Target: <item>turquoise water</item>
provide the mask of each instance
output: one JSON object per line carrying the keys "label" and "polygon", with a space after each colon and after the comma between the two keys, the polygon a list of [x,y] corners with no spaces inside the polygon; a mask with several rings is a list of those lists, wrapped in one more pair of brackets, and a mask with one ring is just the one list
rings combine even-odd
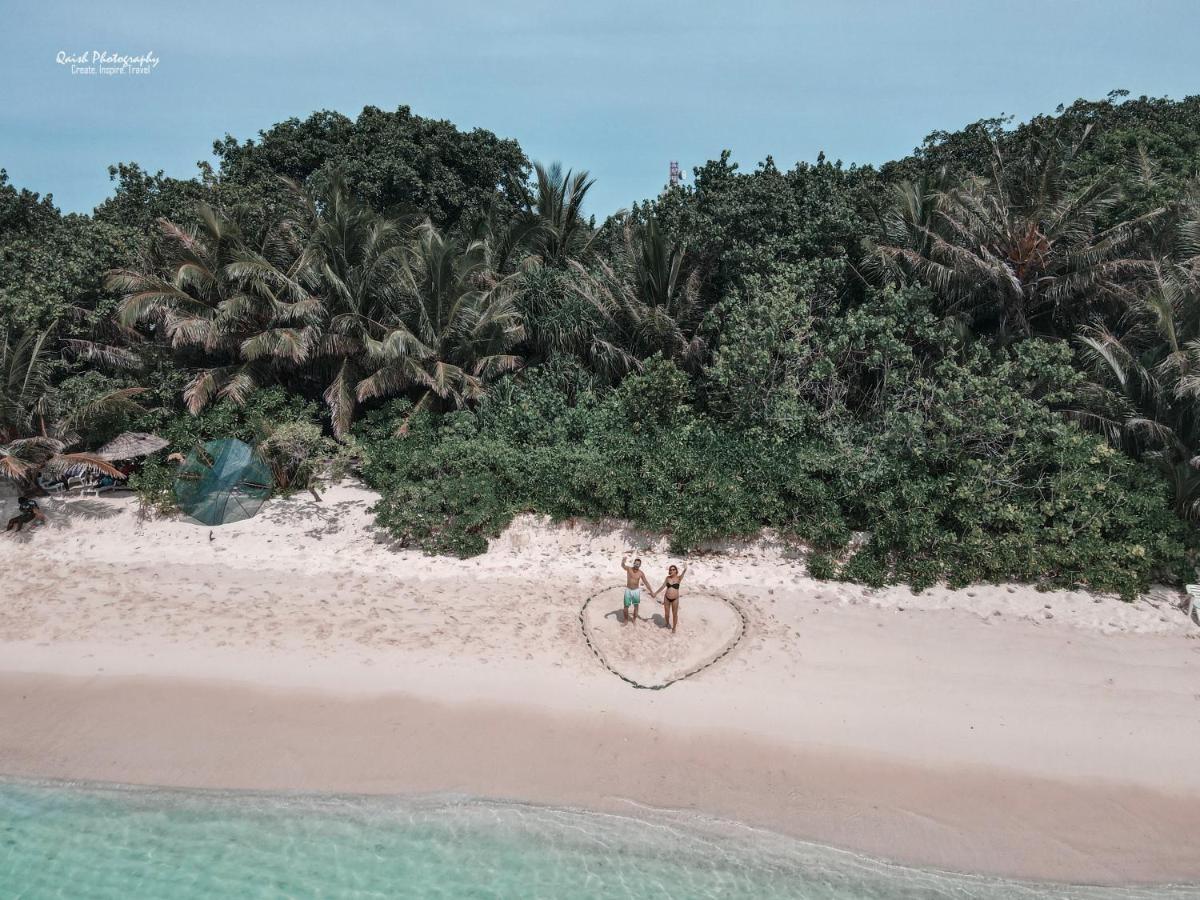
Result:
{"label": "turquoise water", "polygon": [[210,793],[0,781],[0,898],[122,898],[371,898],[394,897],[547,898],[802,898],[814,900],[987,900],[1061,897],[1082,900],[1199,897],[1199,892],[1185,888],[1099,889],[1025,884],[900,868],[727,823],[657,813],[629,817],[455,798],[413,799]]}

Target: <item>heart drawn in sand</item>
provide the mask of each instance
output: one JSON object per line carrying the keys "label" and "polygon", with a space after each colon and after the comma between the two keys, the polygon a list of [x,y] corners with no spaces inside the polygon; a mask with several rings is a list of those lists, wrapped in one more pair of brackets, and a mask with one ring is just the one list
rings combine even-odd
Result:
{"label": "heart drawn in sand", "polygon": [[639,621],[621,622],[623,587],[605,589],[587,600],[579,615],[585,637],[598,658],[608,669],[638,687],[658,689],[697,673],[727,654],[740,640],[745,630],[745,620],[741,611],[726,599],[699,591],[692,593],[685,592],[680,601],[678,630],[673,633],[664,626],[663,606],[643,593]]}

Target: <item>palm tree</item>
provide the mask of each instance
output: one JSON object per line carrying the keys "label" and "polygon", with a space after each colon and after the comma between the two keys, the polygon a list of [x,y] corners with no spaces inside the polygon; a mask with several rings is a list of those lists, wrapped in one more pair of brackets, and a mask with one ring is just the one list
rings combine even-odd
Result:
{"label": "palm tree", "polygon": [[935,172],[922,174],[917,180],[904,180],[892,186],[887,196],[889,201],[882,209],[875,209],[877,231],[880,237],[878,241],[867,240],[864,265],[867,271],[884,279],[908,280],[916,276],[917,268],[911,261],[926,258],[932,250],[934,235],[946,239],[948,230],[941,226],[941,203],[943,196],[953,189],[955,183],[947,168],[942,167]]}
{"label": "palm tree", "polygon": [[573,269],[562,270],[536,266],[519,273],[515,282],[514,298],[524,323],[525,336],[522,346],[523,356],[532,364],[567,357],[581,361],[592,371],[609,380],[615,380],[637,367],[637,359],[611,342],[613,329],[605,314],[578,285],[578,277]]}
{"label": "palm tree", "polygon": [[70,467],[117,476],[122,474],[106,461],[88,453],[68,452],[79,440],[78,430],[101,418],[115,414],[135,414],[144,410],[132,399],[144,389],[126,388],[110,392],[90,402],[66,409],[59,407],[51,377],[56,326],[43,331],[0,331],[0,477],[30,484],[44,471],[59,473]]}
{"label": "palm tree", "polygon": [[479,235],[487,241],[495,277],[509,279],[511,293],[524,323],[523,355],[531,361],[545,361],[564,355],[586,360],[593,368],[615,376],[630,370],[630,361],[616,348],[608,347],[600,335],[606,324],[593,305],[573,290],[573,266],[589,257],[598,232],[583,218],[582,207],[593,181],[586,172],[564,172],[558,163],[547,166],[537,163],[535,189],[526,193],[527,208],[511,218],[491,218]]}
{"label": "palm tree", "polygon": [[471,236],[473,240],[484,241],[488,245],[492,270],[499,278],[515,273],[523,262],[540,263],[536,258],[530,258],[528,254],[544,233],[544,223],[530,207],[511,213],[496,202],[488,208],[486,215],[478,224]]}
{"label": "palm tree", "polygon": [[637,367],[639,361],[657,353],[678,362],[686,369],[697,370],[703,360],[707,344],[697,332],[704,312],[700,298],[698,269],[685,270],[686,249],[670,242],[654,218],[640,225],[626,223],[622,248],[613,264],[603,261],[597,262],[597,272],[593,273],[576,261],[572,264],[576,274],[575,289],[597,310],[608,327],[608,337],[596,335],[590,355],[607,361],[615,367]]}
{"label": "palm tree", "polygon": [[533,205],[537,228],[529,236],[534,252],[541,263],[547,266],[563,268],[572,260],[583,260],[590,251],[597,232],[588,221],[583,218],[582,207],[588,193],[594,182],[586,171],[564,173],[560,164],[555,163],[547,167],[537,162],[535,169],[537,182]]}
{"label": "palm tree", "polygon": [[358,401],[412,392],[419,394],[413,412],[435,405],[459,407],[484,396],[486,382],[521,365],[521,359],[511,351],[524,335],[521,318],[513,299],[511,279],[495,280],[486,242],[474,240],[464,246],[443,234],[428,221],[419,227],[405,252],[398,279],[399,300],[393,310],[396,318],[388,322],[380,339],[367,338],[368,360],[374,370],[357,384]]}
{"label": "palm tree", "polygon": [[867,247],[878,268],[891,274],[923,280],[934,288],[948,313],[966,316],[977,330],[995,329],[1003,341],[1039,333],[1070,332],[1093,316],[1105,302],[1127,299],[1126,280],[1147,273],[1147,262],[1131,255],[1135,243],[1165,220],[1166,210],[1160,209],[1100,230],[1099,226],[1120,198],[1114,172],[1104,172],[1082,187],[1072,188],[1068,167],[1087,136],[1070,146],[1056,137],[1037,143],[1017,160],[1007,160],[999,144],[994,142],[990,177],[971,177],[958,187],[943,188],[935,183],[901,186],[893,209],[884,218],[880,243]]}
{"label": "palm tree", "polygon": [[400,285],[405,250],[404,235],[400,227],[351,197],[341,176],[335,173],[319,196],[307,199],[308,222],[301,232],[305,249],[301,265],[320,302],[319,315],[314,318],[317,332],[310,354],[321,372],[322,395],[329,410],[331,424],[335,435],[342,438],[349,430],[359,407],[358,383],[371,371],[368,355],[371,344],[383,338],[398,315],[402,299]]}
{"label": "palm tree", "polygon": [[340,437],[348,431],[358,407],[355,386],[365,373],[366,339],[381,337],[394,314],[392,307],[403,239],[401,228],[351,197],[343,177],[335,171],[315,195],[289,183],[298,200],[298,214],[251,229],[245,209],[220,211],[201,205],[197,225],[187,229],[166,221],[160,223],[164,238],[157,254],[138,270],[117,271],[109,277],[109,286],[124,293],[120,316],[126,323],[148,322],[161,329],[177,353],[194,352],[202,364],[183,392],[187,408],[195,414],[217,398],[242,404],[257,387],[278,380],[316,384],[328,408],[333,432]]}
{"label": "palm tree", "polygon": [[312,321],[319,312],[319,302],[307,291],[297,249],[289,231],[278,223],[250,226],[253,211],[240,206],[224,212],[200,203],[197,223],[188,228],[160,219],[161,240],[140,268],[113,271],[106,280],[109,288],[124,294],[118,320],[128,328],[145,322],[162,334],[175,352],[196,354],[203,363],[183,391],[187,409],[196,414],[216,398],[227,398],[240,404],[259,386],[277,378],[279,371],[306,361],[318,337]]}
{"label": "palm tree", "polygon": [[1164,472],[1172,486],[1176,511],[1184,517],[1200,520],[1200,272],[1200,256],[1184,262],[1156,261],[1153,285],[1132,303],[1116,330],[1100,322],[1083,328],[1079,336],[1081,355],[1094,377],[1081,391],[1081,408],[1070,411],[1069,416],[1105,434],[1109,441],[1135,457],[1153,460]]}
{"label": "palm tree", "polygon": [[[194,353],[201,366],[183,393],[187,406],[194,414],[219,397],[243,404],[252,390],[271,379],[318,388],[329,410],[332,429],[339,438],[349,431],[362,401],[410,390],[422,392],[418,408],[436,401],[460,405],[481,396],[485,381],[521,363],[511,350],[523,335],[520,315],[513,302],[514,276],[497,271],[491,242],[479,239],[462,248],[427,222],[413,229],[410,241],[401,226],[352,198],[342,177],[335,171],[316,195],[301,195],[300,214],[251,230],[239,209],[223,212],[201,206],[198,225],[185,229],[164,220],[158,253],[139,269],[113,272],[108,285],[125,293],[120,312],[124,323],[148,323],[161,330],[177,353]],[[510,267],[526,234],[538,230],[519,222],[500,249]],[[551,244],[560,249],[579,244],[569,227]]]}

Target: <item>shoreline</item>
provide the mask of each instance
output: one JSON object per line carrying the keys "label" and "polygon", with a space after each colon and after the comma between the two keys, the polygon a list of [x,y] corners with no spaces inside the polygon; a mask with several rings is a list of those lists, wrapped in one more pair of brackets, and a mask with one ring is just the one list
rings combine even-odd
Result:
{"label": "shoreline", "polygon": [[[1200,832],[1200,634],[1161,592],[1130,604],[1078,591],[1041,592],[1020,584],[910,592],[812,580],[799,556],[769,542],[732,544],[690,557],[678,636],[660,627],[652,600],[638,625],[620,626],[620,553],[636,546],[657,579],[669,558],[662,543],[611,524],[559,524],[520,518],[480,558],[432,558],[393,547],[372,527],[370,491],[345,483],[328,490],[322,504],[303,497],[269,502],[257,517],[212,531],[174,520],[142,522],[126,499],[70,501],[30,538],[0,542],[6,598],[0,606],[0,775],[191,788],[381,794],[457,794],[611,812],[634,804],[712,816],[901,864],[973,874],[1085,884],[1200,883],[1194,835]],[[744,618],[736,646],[691,677],[662,690],[634,690],[605,665],[654,683],[723,653],[737,629],[729,604]],[[580,606],[599,593],[585,620]]]}
{"label": "shoreline", "polygon": [[1169,795],[1134,785],[1086,779],[1073,782],[984,767],[926,767],[837,748],[782,744],[722,729],[664,730],[615,714],[598,721],[520,706],[436,703],[399,694],[352,700],[328,694],[176,679],[77,678],[7,673],[0,676],[0,719],[15,726],[0,733],[0,772],[21,779],[201,790],[343,795],[462,795],[494,800],[635,815],[638,806],[719,819],[904,866],[1033,881],[1106,885],[1181,884],[1200,880],[1192,836],[1200,815],[1200,797]]}

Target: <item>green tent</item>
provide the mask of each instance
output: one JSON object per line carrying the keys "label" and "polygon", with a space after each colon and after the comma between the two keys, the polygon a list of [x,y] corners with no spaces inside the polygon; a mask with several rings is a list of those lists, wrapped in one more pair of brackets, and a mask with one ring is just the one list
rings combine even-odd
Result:
{"label": "green tent", "polygon": [[269,467],[251,447],[237,439],[222,439],[209,442],[195,449],[181,466],[174,487],[178,507],[188,516],[201,524],[212,526],[227,524],[254,516],[271,492],[272,476]]}

